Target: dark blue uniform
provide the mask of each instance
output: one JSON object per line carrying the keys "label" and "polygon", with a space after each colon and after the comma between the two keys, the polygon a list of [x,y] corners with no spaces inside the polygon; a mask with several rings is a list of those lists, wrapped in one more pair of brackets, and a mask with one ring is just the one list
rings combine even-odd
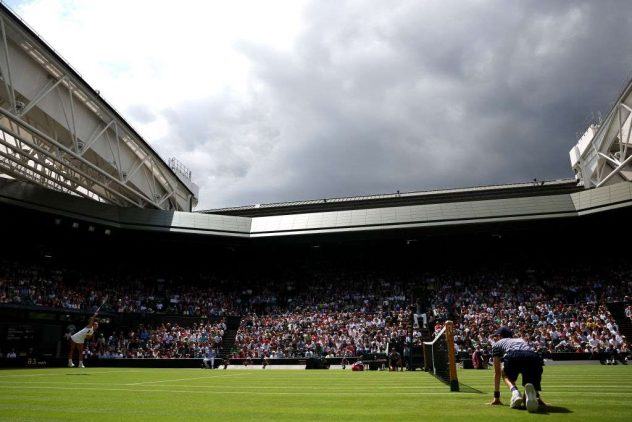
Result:
{"label": "dark blue uniform", "polygon": [[518,338],[502,338],[493,345],[492,350],[492,356],[501,358],[505,375],[514,383],[517,379],[518,375],[522,374],[522,385],[529,383],[533,384],[536,391],[541,391],[541,380],[543,371],[542,364],[542,360],[539,354],[523,340]]}

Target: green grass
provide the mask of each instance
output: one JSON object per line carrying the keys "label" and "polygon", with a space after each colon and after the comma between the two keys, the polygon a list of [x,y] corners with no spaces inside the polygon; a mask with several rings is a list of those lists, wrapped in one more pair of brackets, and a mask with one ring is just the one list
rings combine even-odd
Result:
{"label": "green grass", "polygon": [[428,419],[433,420],[486,420],[491,417],[535,420],[632,420],[632,366],[569,365],[545,367],[542,397],[551,405],[548,411],[534,414],[508,408],[509,393],[503,389],[504,406],[493,407],[486,404],[492,397],[492,371],[460,370],[459,376],[463,392],[450,394],[449,388],[430,375],[421,371],[396,373],[382,372],[267,370],[221,370],[108,368],[0,370],[0,421],[117,421],[196,420],[283,421],[312,420],[327,421],[350,420],[367,421],[382,420],[399,421]]}

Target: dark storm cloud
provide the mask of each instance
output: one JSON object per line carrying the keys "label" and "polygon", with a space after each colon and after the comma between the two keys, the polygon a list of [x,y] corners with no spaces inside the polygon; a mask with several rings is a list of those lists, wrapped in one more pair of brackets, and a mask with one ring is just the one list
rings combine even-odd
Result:
{"label": "dark storm cloud", "polygon": [[218,198],[226,194],[224,180],[234,181],[243,179],[247,177],[249,169],[268,154],[279,135],[278,130],[270,124],[263,101],[254,106],[230,93],[225,93],[209,100],[189,102],[162,112],[170,127],[169,139],[163,143],[163,148],[169,156],[169,151],[182,155],[181,149],[187,151],[183,159],[197,175],[194,181],[204,187],[206,183],[213,183],[213,189],[205,194],[210,198]]}
{"label": "dark storm cloud", "polygon": [[315,198],[480,185],[572,176],[567,153],[596,111],[606,112],[632,71],[632,4],[626,1],[524,2],[488,1],[395,2],[315,1],[305,13],[307,26],[290,52],[278,52],[258,45],[244,44],[238,47],[252,64],[256,88],[246,102],[241,97],[214,99],[185,107],[172,116],[173,136],[189,144],[191,153],[210,150],[209,162],[195,161],[194,176],[202,186],[201,208]]}

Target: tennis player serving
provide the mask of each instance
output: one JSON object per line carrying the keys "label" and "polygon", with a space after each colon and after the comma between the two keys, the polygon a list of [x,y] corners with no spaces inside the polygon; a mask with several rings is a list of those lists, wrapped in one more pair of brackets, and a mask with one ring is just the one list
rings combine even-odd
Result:
{"label": "tennis player serving", "polygon": [[86,340],[91,338],[98,327],[98,323],[96,320],[98,310],[90,319],[88,325],[76,333],[72,335],[70,339],[68,359],[68,367],[75,367],[73,360],[73,355],[76,350],[78,354],[78,368],[84,368],[83,357],[84,344]]}

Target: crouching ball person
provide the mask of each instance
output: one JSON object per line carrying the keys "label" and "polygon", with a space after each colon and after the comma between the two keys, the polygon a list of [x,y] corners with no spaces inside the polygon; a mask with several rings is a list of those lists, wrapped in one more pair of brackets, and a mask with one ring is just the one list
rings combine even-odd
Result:
{"label": "crouching ball person", "polygon": [[[494,335],[495,342],[492,348],[492,354],[494,361],[494,400],[489,404],[500,405],[500,382],[501,376],[511,393],[510,407],[518,409],[525,405],[530,413],[537,412],[540,406],[545,406],[539,395],[543,370],[541,357],[527,342],[520,338],[513,338],[513,333],[508,327],[500,327]],[[518,375],[522,375],[522,384],[525,390],[525,395],[523,396],[516,385]]]}
{"label": "crouching ball person", "polygon": [[90,318],[88,325],[76,333],[72,335],[70,339],[68,359],[68,367],[75,367],[73,360],[73,355],[76,349],[78,355],[78,368],[84,368],[83,359],[83,353],[85,340],[91,338],[98,327],[98,322],[94,319],[96,319],[96,314]]}

